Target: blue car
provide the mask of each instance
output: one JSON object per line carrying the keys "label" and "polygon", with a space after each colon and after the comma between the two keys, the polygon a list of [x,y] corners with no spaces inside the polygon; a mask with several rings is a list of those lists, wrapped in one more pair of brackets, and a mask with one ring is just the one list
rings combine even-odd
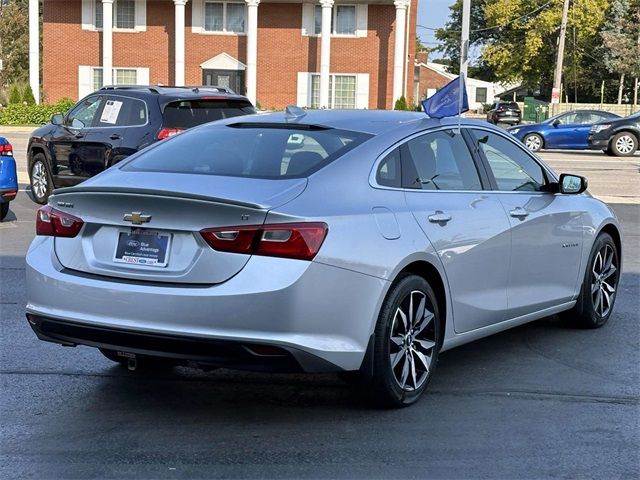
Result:
{"label": "blue car", "polygon": [[543,122],[535,124],[514,126],[506,129],[526,145],[528,149],[535,152],[545,149],[589,149],[587,138],[592,125],[599,122],[614,118],[621,118],[617,115],[609,112],[595,110],[576,110],[556,115]]}
{"label": "blue car", "polygon": [[9,202],[16,197],[18,189],[16,166],[12,145],[4,137],[0,137],[0,221],[4,220],[9,210]]}

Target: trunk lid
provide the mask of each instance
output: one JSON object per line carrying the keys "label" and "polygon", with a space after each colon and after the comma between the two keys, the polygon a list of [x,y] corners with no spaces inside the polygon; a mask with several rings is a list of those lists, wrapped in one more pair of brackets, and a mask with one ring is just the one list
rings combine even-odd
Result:
{"label": "trunk lid", "polygon": [[82,272],[126,279],[170,283],[213,284],[224,282],[236,274],[244,267],[250,256],[213,250],[198,233],[204,228],[263,224],[268,211],[297,197],[306,187],[306,179],[274,180],[181,174],[125,172],[113,168],[107,175],[96,177],[76,187],[58,190],[49,203],[55,208],[81,218],[85,225],[75,238],[55,238],[54,245],[56,256],[65,268]]}

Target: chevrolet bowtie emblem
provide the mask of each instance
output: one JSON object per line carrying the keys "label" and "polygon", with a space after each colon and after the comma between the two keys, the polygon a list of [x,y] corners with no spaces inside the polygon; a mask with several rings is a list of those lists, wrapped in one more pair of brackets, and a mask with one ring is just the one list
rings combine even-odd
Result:
{"label": "chevrolet bowtie emblem", "polygon": [[147,223],[152,219],[151,215],[144,215],[140,213],[142,212],[132,212],[132,213],[124,215],[123,220],[126,221],[130,222],[136,225],[140,225],[143,223]]}

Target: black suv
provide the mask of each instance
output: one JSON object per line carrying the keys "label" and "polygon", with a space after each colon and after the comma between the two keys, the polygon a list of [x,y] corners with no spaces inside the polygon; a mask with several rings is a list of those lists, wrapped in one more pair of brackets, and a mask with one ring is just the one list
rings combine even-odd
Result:
{"label": "black suv", "polygon": [[611,119],[597,123],[592,126],[588,136],[588,140],[589,148],[595,150],[602,150],[612,156],[630,156],[634,155],[638,148],[640,139],[640,111],[625,118]]}
{"label": "black suv", "polygon": [[498,101],[492,105],[487,113],[487,121],[496,125],[499,123],[506,123],[519,124],[521,121],[521,111],[519,105],[515,102]]}
{"label": "black suv", "polygon": [[223,87],[112,86],[103,88],[91,94],[80,101],[64,115],[60,114],[53,115],[50,123],[34,131],[28,143],[28,166],[33,199],[39,203],[45,203],[54,188],[74,185],[100,172],[145,147],[194,126],[225,118],[255,113],[254,107],[246,97],[238,95]]}

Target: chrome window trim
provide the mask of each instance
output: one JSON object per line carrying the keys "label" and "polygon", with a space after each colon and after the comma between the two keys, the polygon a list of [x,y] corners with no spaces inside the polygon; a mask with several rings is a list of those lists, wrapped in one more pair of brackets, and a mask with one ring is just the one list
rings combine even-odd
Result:
{"label": "chrome window trim", "polygon": [[[440,126],[416,132],[396,142],[391,146],[384,150],[376,159],[370,172],[369,179],[369,183],[372,188],[384,190],[391,190],[407,192],[420,192],[431,193],[435,192],[450,193],[486,193],[509,194],[544,195],[550,194],[552,192],[534,191],[506,191],[489,189],[475,190],[434,190],[412,189],[401,187],[391,187],[378,184],[377,179],[377,171],[380,164],[389,153],[415,138],[428,133],[434,133],[439,131],[457,129],[455,125]],[[540,166],[550,179],[558,181],[558,177],[534,155],[526,149],[525,145],[520,145],[514,142],[522,151],[535,161],[536,164]],[[513,142],[514,139],[502,132],[480,125],[471,125],[467,124],[460,127],[466,129],[478,129],[493,133]],[[476,168],[478,168],[476,158],[473,158]],[[469,152],[474,156],[474,152]]]}

